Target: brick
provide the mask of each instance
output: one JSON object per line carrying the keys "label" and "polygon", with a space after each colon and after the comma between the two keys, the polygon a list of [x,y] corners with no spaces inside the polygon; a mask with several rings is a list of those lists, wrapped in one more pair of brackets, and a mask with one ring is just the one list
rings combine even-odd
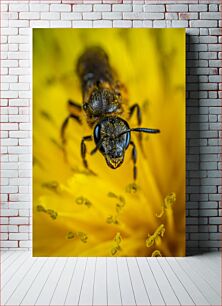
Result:
{"label": "brick", "polygon": [[18,35],[18,28],[16,27],[12,28],[14,27],[9,28],[7,27],[3,28],[1,28],[1,35],[9,35],[7,36],[12,35]]}
{"label": "brick", "polygon": [[188,21],[186,20],[172,20],[172,26],[177,28],[182,27],[183,28],[188,27]]}
{"label": "brick", "polygon": [[217,4],[209,4],[209,11],[215,11],[213,12],[219,11],[219,5]]}
{"label": "brick", "polygon": [[11,51],[18,51],[18,44],[8,44],[8,50]]}
{"label": "brick", "polygon": [[29,100],[27,99],[11,99],[13,100],[9,100],[9,105],[12,106],[29,106],[30,104]]}
{"label": "brick", "polygon": [[213,43],[217,43],[217,37],[215,36],[211,36],[207,35],[209,36],[200,36],[200,43],[204,43],[208,44]]}
{"label": "brick", "polygon": [[218,13],[214,12],[213,13],[211,12],[201,12],[200,15],[200,19],[204,19],[207,20],[211,19],[216,20],[216,19],[220,20],[221,18],[221,14],[219,11]]}
{"label": "brick", "polygon": [[93,7],[93,11],[106,12],[111,11],[111,4],[94,4]]}
{"label": "brick", "polygon": [[113,4],[112,6],[112,10],[114,11],[118,11],[125,12],[132,11],[132,5],[130,4]]}
{"label": "brick", "polygon": [[[1,216],[4,217],[18,216],[18,212],[17,210],[7,209],[1,209]],[[14,185],[12,188],[16,188]]]}
{"label": "brick", "polygon": [[179,19],[184,20],[194,19],[198,19],[198,13],[179,13]]}
{"label": "brick", "polygon": [[202,208],[199,212],[199,216],[207,216],[205,217],[217,216],[217,210],[216,209],[212,210],[208,209],[204,210]]}
{"label": "brick", "polygon": [[141,20],[133,20],[133,28],[142,28],[143,26],[143,21]]}
{"label": "brick", "polygon": [[132,27],[132,21],[128,20],[114,20],[113,23],[113,27],[122,28],[128,28]]}
{"label": "brick", "polygon": [[73,5],[73,11],[80,12],[92,11],[92,5],[90,4],[75,4],[77,5]]}
{"label": "brick", "polygon": [[19,19],[33,19],[31,20],[35,19],[39,19],[40,17],[40,13],[38,12],[23,12],[19,13]]}
{"label": "brick", "polygon": [[29,21],[27,20],[9,20],[9,26],[10,28],[23,27],[29,27]]}
{"label": "brick", "polygon": [[50,11],[61,12],[66,12],[71,11],[71,5],[67,4],[51,4],[50,7]]}
{"label": "brick", "polygon": [[201,240],[205,240],[204,241],[209,239],[209,234],[207,233],[192,233],[191,235],[191,239],[194,240],[199,240],[197,241]]}
{"label": "brick", "polygon": [[25,115],[9,115],[9,121],[12,122],[20,122],[18,123],[23,122],[30,122],[30,120],[29,116]]}
{"label": "brick", "polygon": [[9,236],[9,240],[28,240],[28,234],[26,233],[10,233]]}
{"label": "brick", "polygon": [[120,12],[104,12],[106,13],[102,13],[102,19],[108,19],[112,20],[117,19],[122,19],[122,13]]}
{"label": "brick", "polygon": [[5,4],[1,4],[1,11],[3,12],[7,12],[8,10],[8,4],[7,4],[3,3]]}
{"label": "brick", "polygon": [[188,5],[182,4],[181,5],[177,4],[174,4],[170,5],[166,5],[166,10],[169,12],[187,12],[188,10]]}
{"label": "brick", "polygon": [[29,68],[10,68],[9,71],[10,76],[11,74],[14,75],[30,75],[31,73],[31,69]]}
{"label": "brick", "polygon": [[139,4],[134,4],[133,7],[133,11],[136,12],[142,12],[143,10],[143,5]]}
{"label": "brick", "polygon": [[25,154],[31,153],[31,151],[30,147],[26,146],[21,146],[23,147],[17,146],[12,146],[8,147],[8,152],[14,154],[23,154],[27,153]]}
{"label": "brick", "polygon": [[213,28],[211,27],[217,27],[217,21],[215,20],[191,20],[190,22],[190,26],[193,27],[198,27],[198,28],[202,27],[206,28],[205,27]]}
{"label": "brick", "polygon": [[[16,163],[10,162],[6,162],[8,163],[2,163],[1,165],[1,169],[6,170],[6,169],[9,170],[13,170],[18,169],[18,164]],[[13,140],[15,144],[18,144],[18,139],[6,139],[9,141]],[[4,193],[6,192],[1,191]]]}
{"label": "brick", "polygon": [[17,248],[18,246],[18,241],[1,241],[0,245],[2,249],[3,248],[13,248],[11,247]]}
{"label": "brick", "polygon": [[1,233],[0,238],[1,236],[1,241],[8,240],[9,235],[7,234],[9,233]]}
{"label": "brick", "polygon": [[[30,27],[35,28],[49,28],[50,26],[50,22],[47,20],[31,20],[30,23]],[[23,51],[25,51],[24,48]],[[20,50],[22,50],[21,48]],[[28,46],[29,48],[29,45]]]}
{"label": "brick", "polygon": [[218,207],[218,206],[217,202],[211,201],[207,201],[209,202],[200,202],[199,204],[199,208],[202,209],[217,209]]}
{"label": "brick", "polygon": [[18,61],[16,60],[2,60],[1,63],[1,67],[18,67]]}
{"label": "brick", "polygon": [[81,20],[77,21],[72,21],[72,26],[75,28],[92,28],[93,22],[92,24],[92,20]]}
{"label": "brick", "polygon": [[216,240],[221,241],[222,237],[221,233],[210,233],[210,240]]}
{"label": "brick", "polygon": [[161,5],[155,4],[157,5],[152,5],[148,4],[150,5],[146,5],[142,6],[144,7],[144,12],[155,12],[159,13],[161,12],[165,12],[165,10],[164,5],[160,4]]}
{"label": "brick", "polygon": [[32,246],[32,245],[31,241],[19,241],[19,247],[22,248],[31,248]]}
{"label": "brick", "polygon": [[41,12],[48,12],[49,10],[49,4],[42,3],[38,4],[40,3],[30,3],[29,5],[30,11]]}
{"label": "brick", "polygon": [[222,34],[222,29],[220,28],[213,28],[209,29],[210,36],[211,35],[218,35],[218,36]]}
{"label": "brick", "polygon": [[221,61],[219,60],[209,60],[209,66],[212,67],[221,67]]}
{"label": "brick", "polygon": [[5,225],[9,224],[9,218],[5,217],[0,217],[0,223],[1,225]]}
{"label": "brick", "polygon": [[208,44],[208,51],[213,51],[217,52],[221,51],[221,46],[218,44]]}
{"label": "brick", "polygon": [[215,52],[199,52],[199,58],[202,59],[210,59],[208,60],[213,59],[217,59],[217,53]]}
{"label": "brick", "polygon": [[201,188],[201,193],[216,193],[217,192],[216,187],[217,186],[205,186]]}
{"label": "brick", "polygon": [[[59,20],[60,18],[60,13],[58,12],[43,12],[42,14],[41,12],[41,17],[40,17],[41,19],[50,20]],[[69,13],[61,13],[61,15],[64,14],[71,14]]]}
{"label": "brick", "polygon": [[52,21],[50,21],[50,27],[61,28],[70,28],[72,23],[70,22],[72,21],[64,20],[63,21],[57,20],[56,21],[54,20]]}
{"label": "brick", "polygon": [[110,20],[94,20],[93,23],[93,27],[96,28],[111,28],[112,26],[112,21]]}
{"label": "brick", "polygon": [[172,27],[172,23],[171,20],[154,20],[153,23],[153,27],[156,28],[163,28]]}
{"label": "brick", "polygon": [[[61,20],[81,20],[82,18],[82,14],[80,13],[74,12],[70,12],[72,13],[61,13]],[[57,17],[56,19],[58,19]]]}
{"label": "brick", "polygon": [[[83,13],[83,19],[94,20],[100,19],[102,18],[102,14],[99,12],[85,12],[87,13]],[[108,12],[107,14],[109,14]]]}
{"label": "brick", "polygon": [[162,13],[155,13],[151,12],[151,13],[146,12],[142,13],[132,12],[123,12],[123,19],[153,19],[155,20],[160,19],[164,19],[164,14]]}
{"label": "brick", "polygon": [[9,223],[12,224],[22,225],[30,223],[29,222],[29,221],[27,217],[10,217],[9,219]]}
{"label": "brick", "polygon": [[216,247],[215,248],[221,247],[221,241],[200,241],[199,246],[202,247],[206,247],[206,246],[210,248]]}
{"label": "brick", "polygon": [[29,10],[29,6],[28,4],[24,4],[20,3],[22,4],[9,4],[9,12],[13,12],[14,11],[18,12],[27,11]]}
{"label": "brick", "polygon": [[200,12],[203,11],[207,11],[207,4],[189,4],[189,11],[196,11]]}
{"label": "brick", "polygon": [[165,19],[174,20],[178,19],[178,13],[165,13]]}
{"label": "brick", "polygon": [[32,231],[31,230],[30,226],[19,226],[19,232],[27,233]]}
{"label": "brick", "polygon": [[24,209],[22,210],[21,208],[19,211],[19,216],[22,217],[29,217],[30,216],[29,211],[30,210]]}

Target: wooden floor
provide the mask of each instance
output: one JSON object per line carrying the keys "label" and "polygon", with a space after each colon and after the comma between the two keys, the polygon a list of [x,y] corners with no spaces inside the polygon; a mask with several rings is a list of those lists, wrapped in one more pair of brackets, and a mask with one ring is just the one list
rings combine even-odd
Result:
{"label": "wooden floor", "polygon": [[0,305],[221,305],[221,258],[219,253],[210,253],[193,257],[179,258],[32,258],[30,253],[18,251],[16,252],[2,252],[1,257],[1,300]]}

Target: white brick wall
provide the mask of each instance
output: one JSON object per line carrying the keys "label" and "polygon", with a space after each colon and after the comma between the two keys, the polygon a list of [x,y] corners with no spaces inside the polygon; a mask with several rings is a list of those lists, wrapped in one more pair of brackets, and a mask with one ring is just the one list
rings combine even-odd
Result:
{"label": "white brick wall", "polygon": [[220,140],[221,116],[220,112],[222,92],[221,79],[221,41],[221,7],[220,0],[195,0],[189,1],[163,0],[70,0],[29,0],[11,1],[1,1],[1,154],[1,215],[0,219],[1,229],[1,248],[10,249],[23,249],[31,247],[31,120],[30,116],[31,110],[31,27],[187,27],[187,40],[187,248],[189,253],[218,249],[221,245],[221,183]]}

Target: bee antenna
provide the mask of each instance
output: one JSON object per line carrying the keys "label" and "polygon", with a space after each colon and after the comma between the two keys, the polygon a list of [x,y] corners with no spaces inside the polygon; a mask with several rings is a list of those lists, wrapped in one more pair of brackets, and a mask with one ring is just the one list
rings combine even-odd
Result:
{"label": "bee antenna", "polygon": [[143,128],[130,128],[132,129],[128,129],[124,131],[118,135],[116,136],[118,137],[122,136],[124,134],[132,131],[137,132],[152,133],[160,133],[160,130],[159,129]]}

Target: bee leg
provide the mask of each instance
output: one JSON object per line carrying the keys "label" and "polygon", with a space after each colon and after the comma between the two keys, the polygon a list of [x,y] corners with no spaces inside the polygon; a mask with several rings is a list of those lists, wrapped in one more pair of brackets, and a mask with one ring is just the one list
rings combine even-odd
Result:
{"label": "bee leg", "polygon": [[132,105],[129,110],[129,119],[131,118],[135,110],[136,110],[137,114],[137,120],[139,127],[141,124],[142,120],[142,116],[140,107],[137,103],[133,105]]}
{"label": "bee leg", "polygon": [[[136,110],[137,120],[138,126],[140,126],[142,122],[142,115],[140,107],[137,103],[135,104],[134,104],[130,107],[129,112],[129,118],[130,120]],[[144,152],[142,144],[142,133],[139,133],[138,136],[139,144],[141,149],[144,155]]]}
{"label": "bee leg", "polygon": [[91,174],[95,175],[95,173],[91,170],[89,169],[87,160],[86,159],[86,151],[87,153],[85,141],[92,141],[93,139],[91,135],[87,136],[85,136],[82,138],[81,145],[81,155],[84,167],[88,170],[89,170]]}
{"label": "bee leg", "polygon": [[134,143],[135,142],[130,141],[130,146],[131,144],[133,148],[132,151],[133,169],[133,175],[134,181],[136,180],[137,176],[137,165],[136,167],[137,155],[136,147]]}
{"label": "bee leg", "polygon": [[81,124],[81,120],[80,120],[79,116],[72,114],[71,114],[67,116],[62,125],[61,130],[61,134],[62,144],[64,145],[66,142],[65,135],[65,131],[67,127],[69,120],[72,119],[76,121],[80,124]]}
{"label": "bee leg", "polygon": [[79,114],[82,110],[82,109],[81,105],[75,102],[76,101],[68,100],[68,106],[70,113],[74,113],[76,110]]}

